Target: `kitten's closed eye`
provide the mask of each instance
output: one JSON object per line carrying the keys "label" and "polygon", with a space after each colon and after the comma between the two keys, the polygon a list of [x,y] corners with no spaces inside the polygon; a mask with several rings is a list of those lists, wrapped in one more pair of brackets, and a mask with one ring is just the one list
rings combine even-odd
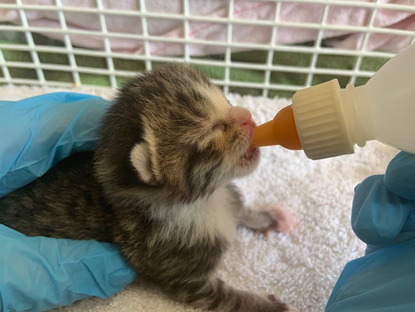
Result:
{"label": "kitten's closed eye", "polygon": [[223,122],[219,122],[215,123],[212,127],[212,131],[217,132],[224,132],[226,129],[227,125]]}
{"label": "kitten's closed eye", "polygon": [[203,133],[199,138],[197,142],[198,147],[201,149],[207,148],[212,142],[213,141],[221,137],[225,132],[227,128],[227,124],[225,122],[219,121],[214,123],[208,128],[204,129]]}

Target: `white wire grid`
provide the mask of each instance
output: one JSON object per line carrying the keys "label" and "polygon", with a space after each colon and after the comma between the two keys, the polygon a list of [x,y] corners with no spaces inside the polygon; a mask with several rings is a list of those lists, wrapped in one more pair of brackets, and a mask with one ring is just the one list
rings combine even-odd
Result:
{"label": "white wire grid", "polygon": [[[55,0],[54,5],[42,5],[26,4],[19,0],[14,3],[0,3],[0,9],[14,9],[19,12],[20,24],[0,23],[0,32],[18,32],[24,34],[26,43],[0,42],[0,66],[2,74],[0,84],[20,84],[67,87],[84,85],[80,75],[84,74],[103,75],[109,79],[109,87],[119,87],[118,79],[132,77],[136,72],[117,68],[114,63],[114,59],[142,61],[145,69],[150,70],[156,62],[185,62],[206,67],[210,65],[224,69],[223,79],[212,79],[217,85],[222,86],[226,94],[232,87],[253,88],[261,91],[262,96],[268,96],[271,91],[296,91],[313,84],[314,75],[348,76],[348,82],[355,83],[358,78],[372,76],[373,72],[360,68],[364,57],[390,58],[394,54],[382,52],[366,50],[366,44],[370,34],[391,34],[401,36],[414,36],[413,31],[377,27],[373,24],[377,9],[415,12],[415,6],[376,2],[322,0],[302,1],[324,5],[324,13],[319,23],[288,23],[279,21],[281,1],[274,1],[274,20],[258,20],[238,19],[233,16],[234,0],[225,1],[228,7],[228,17],[209,17],[189,14],[189,0],[183,0],[182,4],[183,12],[179,14],[161,13],[146,11],[146,0],[138,0],[138,10],[134,11],[105,9],[102,0],[96,0],[93,8],[70,6],[64,6],[61,0]],[[365,26],[333,25],[325,23],[330,8],[335,6],[352,6],[370,9],[370,18]],[[322,46],[324,30],[364,32],[365,34],[363,42],[359,50],[336,49]],[[232,28],[236,25],[251,25],[272,27],[271,38],[267,44],[233,42],[232,37]],[[279,27],[286,27],[318,30],[317,36],[312,44],[280,45],[275,43]],[[226,25],[226,40],[221,41],[189,38],[189,26],[190,22],[212,22]],[[183,37],[175,38],[151,35],[147,28],[147,20],[152,18],[182,21],[184,30]],[[112,15],[130,17],[136,17],[142,28],[142,33],[138,34],[109,32],[105,18]],[[96,14],[99,18],[101,29],[97,31],[73,29],[67,26],[65,15],[69,13],[83,13]],[[38,10],[55,12],[59,18],[60,27],[56,28],[31,26],[25,13]],[[352,69],[322,68],[317,66],[317,59],[323,55],[351,56],[357,58]],[[144,43],[144,53],[140,54],[123,53],[112,51],[109,38],[120,38],[140,40]],[[216,46],[224,47],[223,59],[197,58],[190,55],[189,44]],[[286,65],[272,63],[277,52],[306,53],[312,55],[308,65]],[[180,56],[172,56],[152,55],[149,46],[150,42],[162,42],[183,44],[184,54]],[[97,50],[76,47],[71,40],[71,35],[85,35],[103,37],[105,49]],[[262,51],[266,52],[266,60],[261,63],[255,63],[231,60],[233,49],[240,49]],[[262,82],[252,82],[233,80],[230,73],[232,69],[258,70],[264,73]],[[33,33],[63,33],[64,46],[41,45],[35,42]],[[272,83],[270,77],[275,72],[303,74],[306,78],[303,84],[292,84]],[[77,56],[104,58],[106,62],[106,68],[98,68],[77,64]],[[51,64],[41,61],[39,53],[51,53],[67,56],[69,64]],[[49,70],[69,73],[72,78],[71,82],[54,81],[47,78],[44,73]],[[3,51],[14,51],[23,51],[30,54],[31,61],[6,60]],[[12,68],[31,69],[36,73],[35,78],[13,77]],[[300,1],[284,1],[288,2],[302,2]]]}

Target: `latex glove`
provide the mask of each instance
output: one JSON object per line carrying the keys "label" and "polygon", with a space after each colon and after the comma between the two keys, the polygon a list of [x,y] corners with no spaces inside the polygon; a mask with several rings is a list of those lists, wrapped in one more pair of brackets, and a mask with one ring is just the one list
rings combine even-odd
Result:
{"label": "latex glove", "polygon": [[73,93],[53,93],[15,101],[0,101],[0,131],[1,135],[0,148],[0,197],[30,182],[43,174],[53,165],[60,160],[68,156],[73,152],[93,149],[97,139],[97,129],[101,119],[111,103],[101,98],[89,95]]}
{"label": "latex glove", "polygon": [[415,287],[415,169],[415,155],[401,152],[390,163],[384,175],[370,177],[356,187],[352,210],[352,227],[358,237],[367,243],[366,255],[347,264],[340,276],[327,304],[326,311],[363,311],[387,311],[400,312],[415,311],[415,297],[413,291]]}
{"label": "latex glove", "polygon": [[[27,237],[0,224],[0,311],[41,311],[69,304],[77,300],[90,296],[109,297],[134,280],[135,274],[127,264],[117,248],[110,244],[93,241],[80,241],[39,237]],[[95,146],[100,120],[111,103],[95,96],[71,93],[53,93],[14,102],[0,100],[0,197],[20,187],[42,175],[54,164],[75,151],[90,150]]]}

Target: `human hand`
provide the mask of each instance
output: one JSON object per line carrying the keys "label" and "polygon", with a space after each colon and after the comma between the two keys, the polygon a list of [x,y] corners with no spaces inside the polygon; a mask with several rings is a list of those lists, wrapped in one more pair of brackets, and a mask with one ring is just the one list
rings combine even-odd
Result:
{"label": "human hand", "polygon": [[0,101],[0,132],[2,136],[0,144],[0,197],[28,183],[41,176],[57,162],[75,152],[94,149],[97,138],[97,130],[101,119],[111,103],[101,98],[89,95],[70,93],[52,93],[16,101]]}
{"label": "human hand", "polygon": [[352,210],[352,226],[354,231],[359,238],[367,244],[367,254],[382,247],[400,242],[415,237],[415,217],[414,213],[415,187],[415,155],[403,152],[401,152],[391,161],[384,175],[373,176],[368,178],[356,187]]}
{"label": "human hand", "polygon": [[415,155],[401,152],[390,162],[385,175],[371,176],[356,187],[352,210],[352,226],[357,236],[367,244],[366,255],[348,263],[341,274],[326,306],[326,311],[388,311],[399,312],[415,310],[415,299],[413,295],[413,290],[415,286],[415,272],[414,268],[415,250]]}
{"label": "human hand", "polygon": [[[40,237],[28,237],[0,224],[0,311],[41,311],[69,304],[77,300],[90,296],[109,297],[123,288],[135,279],[135,274],[125,261],[116,247],[110,244],[93,241],[81,241]],[[72,93],[51,93],[14,102],[0,100],[0,132],[2,136],[0,143],[0,197],[32,181],[43,174],[57,162],[75,152],[94,149],[97,138],[97,129],[104,114],[111,103],[99,97]]]}

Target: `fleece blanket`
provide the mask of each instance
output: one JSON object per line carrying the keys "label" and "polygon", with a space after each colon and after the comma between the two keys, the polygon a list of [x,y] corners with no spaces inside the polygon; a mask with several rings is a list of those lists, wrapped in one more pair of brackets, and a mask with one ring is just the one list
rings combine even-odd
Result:
{"label": "fleece blanket", "polygon": [[[230,284],[254,292],[274,294],[305,312],[322,312],[333,287],[342,269],[347,262],[362,255],[365,247],[352,232],[350,224],[351,204],[355,185],[370,175],[383,173],[388,163],[398,151],[394,149],[377,142],[370,142],[363,148],[357,148],[354,154],[316,161],[309,160],[302,151],[291,151],[278,147],[262,147],[262,157],[258,169],[251,175],[236,181],[245,196],[246,202],[255,209],[260,209],[276,203],[286,209],[292,209],[297,216],[298,224],[292,234],[270,233],[269,238],[240,227],[236,239],[224,258],[217,274]],[[138,280],[109,299],[89,298],[56,310],[62,312],[139,312],[162,312],[197,311],[170,300],[152,286],[145,284]],[[254,97],[231,94],[227,97],[235,105],[239,105],[249,109],[258,124],[270,120],[280,108],[290,104],[289,99]],[[2,87],[0,91],[0,99],[16,99],[58,90],[56,89],[45,89]],[[107,98],[113,98],[114,91],[106,89],[89,89],[83,88],[70,91],[94,94]]]}
{"label": "fleece blanket", "polygon": [[[231,42],[236,43],[247,43],[264,44],[274,40],[273,44],[293,44],[317,40],[319,33],[319,29],[302,26],[304,24],[321,25],[325,15],[324,24],[333,28],[323,31],[321,39],[334,39],[328,43],[337,48],[360,49],[364,41],[365,33],[347,27],[367,26],[372,19],[374,28],[383,28],[407,30],[415,30],[415,15],[413,11],[395,10],[387,7],[377,10],[369,7],[346,4],[329,6],[326,13],[326,3],[315,3],[311,1],[283,2],[277,10],[275,1],[234,1],[232,14],[229,14],[229,1],[216,1],[189,0],[187,10],[181,0],[153,0],[142,1],[145,5],[141,8],[139,0],[116,1],[111,0],[93,1],[76,1],[64,0],[60,1],[65,10],[61,17],[57,11],[49,8],[57,5],[56,0],[24,0],[25,5],[42,6],[40,10],[25,10],[28,25],[35,31],[60,40],[64,40],[64,35],[58,32],[48,32],[47,28],[85,32],[83,33],[70,33],[72,44],[84,47],[98,49],[107,49],[104,36],[95,36],[94,31],[138,35],[144,34],[140,17],[120,15],[120,12],[141,11],[147,13],[145,31],[151,36],[163,37],[171,39],[184,38],[198,40],[227,41],[228,24],[215,22],[215,18],[232,19],[243,21],[256,20],[282,23],[273,40],[272,27],[235,23],[232,27]],[[413,37],[381,33],[374,33],[368,37],[364,49],[369,50],[379,49],[392,52],[398,52],[409,45]],[[133,38],[113,36],[108,40],[112,51],[141,54],[145,53],[143,41]],[[149,52],[153,55],[183,55],[185,46],[181,43],[169,43],[149,40]],[[222,46],[197,44],[189,44],[189,55],[206,55],[223,53],[226,48]],[[0,21],[24,25],[19,10],[12,6],[0,7]],[[415,5],[415,0],[385,0],[380,3],[392,4]],[[186,10],[193,17],[186,28],[180,15],[186,14]],[[103,20],[97,10],[112,10]],[[154,17],[154,13],[166,14],[163,18]],[[362,0],[357,2],[374,2],[371,0]],[[276,18],[276,12],[280,13]]]}

